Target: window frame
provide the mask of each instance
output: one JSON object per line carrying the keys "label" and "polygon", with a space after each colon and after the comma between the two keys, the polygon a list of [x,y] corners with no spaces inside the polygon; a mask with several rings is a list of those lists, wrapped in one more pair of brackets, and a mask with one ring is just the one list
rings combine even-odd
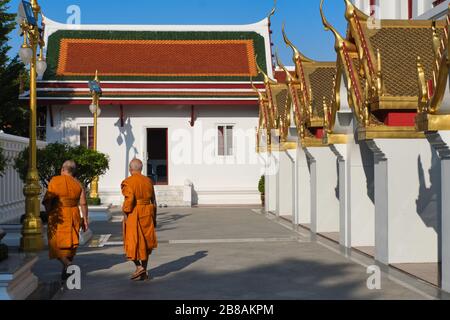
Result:
{"label": "window frame", "polygon": [[[221,158],[230,158],[235,156],[235,130],[236,124],[234,123],[216,123],[215,127],[216,129],[215,150],[215,156]],[[224,155],[220,155],[219,152],[219,127],[224,127],[225,129],[223,137],[224,137],[224,146],[223,144],[224,151]],[[226,129],[227,127],[231,127],[232,133],[232,144],[231,153],[230,155],[226,154],[228,149],[228,139],[226,133]]]}
{"label": "window frame", "polygon": [[92,127],[92,132],[94,128],[94,124],[92,123],[84,123],[82,124],[78,124],[78,145],[81,146],[82,146],[81,141],[81,129],[82,127],[86,127],[87,129],[87,137],[86,146],[88,149],[93,149],[93,145],[92,148],[89,147],[89,128]]}

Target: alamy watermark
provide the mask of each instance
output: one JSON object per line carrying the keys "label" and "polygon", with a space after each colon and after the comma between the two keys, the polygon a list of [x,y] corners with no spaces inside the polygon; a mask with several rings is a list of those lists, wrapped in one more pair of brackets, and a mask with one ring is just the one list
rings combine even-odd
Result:
{"label": "alamy watermark", "polygon": [[81,270],[79,266],[75,265],[70,265],[67,269],[67,274],[71,275],[67,278],[66,282],[66,286],[68,290],[81,290]]}
{"label": "alamy watermark", "polygon": [[381,272],[380,267],[379,267],[375,265],[372,265],[367,267],[367,269],[366,273],[371,275],[367,278],[366,284],[368,289],[371,290],[381,290]]}
{"label": "alamy watermark", "polygon": [[76,25],[81,25],[81,8],[77,5],[71,5],[67,7],[66,12],[68,15],[68,17],[66,21],[67,24]]}

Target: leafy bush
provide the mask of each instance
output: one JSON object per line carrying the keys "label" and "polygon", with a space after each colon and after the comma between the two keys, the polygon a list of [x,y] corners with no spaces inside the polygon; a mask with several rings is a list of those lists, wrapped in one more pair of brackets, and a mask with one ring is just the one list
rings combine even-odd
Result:
{"label": "leafy bush", "polygon": [[97,206],[101,205],[101,199],[99,198],[93,198],[89,197],[88,199],[87,197],[87,202],[88,206]]}
{"label": "leafy bush", "polygon": [[259,179],[258,189],[261,194],[264,194],[265,192],[265,176],[263,176],[265,175],[261,176],[260,181]]}
{"label": "leafy bush", "polygon": [[3,175],[6,168],[7,162],[5,156],[3,155],[3,151],[1,147],[0,150],[0,178]]}
{"label": "leafy bush", "polygon": [[[60,174],[62,164],[67,160],[75,160],[77,167],[75,176],[87,189],[95,177],[104,175],[109,168],[109,158],[105,154],[80,146],[73,147],[67,144],[53,143],[46,146],[46,147],[37,151],[37,167],[41,183],[44,187],[48,187],[48,184],[52,177]],[[14,167],[18,172],[22,180],[25,181],[28,168],[28,147],[17,156]]]}

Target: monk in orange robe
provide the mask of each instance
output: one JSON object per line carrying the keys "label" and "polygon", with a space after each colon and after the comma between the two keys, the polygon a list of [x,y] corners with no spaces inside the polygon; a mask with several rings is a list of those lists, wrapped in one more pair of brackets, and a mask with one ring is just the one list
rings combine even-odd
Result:
{"label": "monk in orange robe", "polygon": [[[72,263],[79,245],[79,233],[81,227],[85,232],[88,228],[88,211],[85,190],[79,181],[73,176],[76,169],[75,161],[69,160],[64,163],[61,170],[61,175],[53,177],[48,185],[48,189],[44,198],[43,203],[48,214],[48,235],[49,259],[58,259],[63,265],[62,279],[64,280],[68,278],[67,269]],[[79,207],[80,207],[83,215],[81,219]]]}
{"label": "monk in orange robe", "polygon": [[136,267],[136,271],[131,277],[132,280],[147,280],[148,276],[147,269],[149,257],[152,252],[157,246],[157,240],[155,228],[156,222],[157,205],[155,200],[155,196],[153,184],[150,178],[142,175],[143,164],[139,159],[133,159],[129,166],[130,177],[123,181],[121,185],[122,193],[125,198],[122,209],[124,213],[123,233],[124,241],[124,248],[127,259],[133,261]]}

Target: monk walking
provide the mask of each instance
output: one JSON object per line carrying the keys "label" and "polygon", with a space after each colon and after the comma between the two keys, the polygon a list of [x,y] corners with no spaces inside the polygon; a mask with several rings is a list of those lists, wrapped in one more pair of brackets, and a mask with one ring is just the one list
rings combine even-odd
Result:
{"label": "monk walking", "polygon": [[143,163],[139,160],[135,159],[130,162],[129,167],[130,177],[123,181],[121,187],[122,193],[125,198],[122,209],[124,213],[124,223],[123,227],[124,247],[127,259],[133,261],[136,267],[136,271],[131,276],[131,280],[148,280],[148,276],[147,269],[149,257],[153,249],[157,247],[157,240],[155,228],[156,224],[157,205],[155,199],[154,187],[152,181],[147,177],[142,174]]}
{"label": "monk walking", "polygon": [[[72,263],[79,245],[79,233],[81,227],[85,232],[88,228],[88,211],[85,190],[79,181],[74,176],[76,166],[74,161],[70,160],[64,163],[61,170],[61,175],[52,178],[48,186],[48,190],[44,198],[43,203],[48,214],[48,235],[49,259],[57,259],[63,264],[62,280],[68,279],[67,269]],[[81,219],[79,206],[83,215]]]}

